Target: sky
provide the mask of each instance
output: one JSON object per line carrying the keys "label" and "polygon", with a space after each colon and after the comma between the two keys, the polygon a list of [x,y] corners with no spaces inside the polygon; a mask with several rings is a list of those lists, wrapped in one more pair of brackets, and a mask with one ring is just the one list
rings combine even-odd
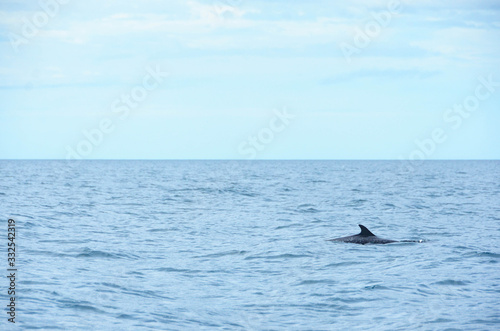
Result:
{"label": "sky", "polygon": [[422,0],[403,1],[393,0],[312,1],[282,0],[168,0],[117,1],[111,0],[42,0],[38,1],[2,0],[0,10],[0,159],[388,159],[411,160],[454,159],[500,159],[500,2],[469,0],[440,1]]}

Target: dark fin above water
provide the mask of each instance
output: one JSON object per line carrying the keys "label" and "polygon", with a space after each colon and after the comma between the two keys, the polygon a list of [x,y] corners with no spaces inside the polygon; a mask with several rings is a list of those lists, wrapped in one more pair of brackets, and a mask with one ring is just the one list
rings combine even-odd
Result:
{"label": "dark fin above water", "polygon": [[361,234],[360,232],[359,236],[369,237],[367,236],[376,236],[373,233],[364,226],[360,224],[358,224],[361,229]]}

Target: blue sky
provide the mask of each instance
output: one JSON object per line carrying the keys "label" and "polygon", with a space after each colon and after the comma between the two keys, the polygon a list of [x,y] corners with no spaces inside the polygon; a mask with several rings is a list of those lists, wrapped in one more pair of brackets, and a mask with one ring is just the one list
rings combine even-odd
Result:
{"label": "blue sky", "polygon": [[0,6],[0,159],[48,158],[53,159],[331,159],[499,159],[500,155],[500,5],[497,1],[385,1],[371,0],[337,1],[224,0],[208,1],[145,0],[141,1],[54,0],[28,1],[3,0]]}

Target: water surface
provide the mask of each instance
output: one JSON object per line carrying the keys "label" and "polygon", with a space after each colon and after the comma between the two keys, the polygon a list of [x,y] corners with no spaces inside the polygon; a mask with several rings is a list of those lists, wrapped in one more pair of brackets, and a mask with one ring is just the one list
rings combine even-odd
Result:
{"label": "water surface", "polygon": [[[400,162],[373,161],[89,161],[70,163],[63,161],[0,161],[0,215],[5,225],[10,216],[18,222],[19,313],[17,325],[23,329],[100,330],[211,330],[327,330],[376,328],[381,330],[434,329],[498,329],[500,322],[500,247],[500,161],[454,161],[426,162],[410,170]],[[380,237],[394,239],[425,239],[425,244],[401,243],[383,245],[359,245],[330,242],[325,240],[359,232],[358,223],[363,224]],[[6,305],[8,298],[3,290],[0,299]],[[8,325],[4,315],[0,325]]]}

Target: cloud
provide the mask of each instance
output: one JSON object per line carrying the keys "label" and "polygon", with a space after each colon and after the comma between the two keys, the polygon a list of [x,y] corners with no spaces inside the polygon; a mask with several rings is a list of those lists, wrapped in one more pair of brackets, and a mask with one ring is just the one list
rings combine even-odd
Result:
{"label": "cloud", "polygon": [[500,30],[491,30],[472,28],[462,28],[457,27],[439,30],[434,32],[426,39],[409,42],[411,46],[418,47],[434,54],[438,54],[452,58],[468,60],[477,60],[486,57],[497,57],[500,49],[497,40],[500,40]]}
{"label": "cloud", "polygon": [[205,4],[198,2],[192,1],[188,1],[187,4],[191,11],[192,15],[195,19],[199,19],[206,22],[216,23],[222,20],[227,19],[237,19],[241,18],[250,12],[258,12],[255,10],[246,10],[241,7],[231,5],[227,2],[215,1],[211,4]]}
{"label": "cloud", "polygon": [[441,72],[436,70],[429,71],[418,69],[376,69],[374,70],[362,70],[354,72],[342,73],[325,78],[321,80],[321,85],[344,84],[353,81],[361,79],[369,79],[374,78],[378,80],[383,80],[388,79],[390,80],[403,78],[426,79],[437,75]]}

